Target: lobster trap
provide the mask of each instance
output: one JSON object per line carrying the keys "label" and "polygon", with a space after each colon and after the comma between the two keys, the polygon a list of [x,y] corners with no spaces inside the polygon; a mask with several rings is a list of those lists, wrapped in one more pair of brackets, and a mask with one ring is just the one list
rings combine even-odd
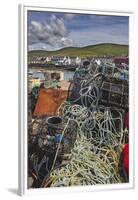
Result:
{"label": "lobster trap", "polygon": [[102,104],[106,106],[115,106],[120,108],[124,108],[124,109],[128,107],[128,92],[129,94],[128,84],[123,84],[125,83],[119,84],[115,83],[106,81],[103,81],[101,88],[101,93],[100,104]]}

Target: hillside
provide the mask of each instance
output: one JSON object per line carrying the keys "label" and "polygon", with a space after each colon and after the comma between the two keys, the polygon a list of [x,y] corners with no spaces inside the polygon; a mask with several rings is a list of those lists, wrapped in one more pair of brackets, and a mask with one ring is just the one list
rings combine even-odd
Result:
{"label": "hillside", "polygon": [[77,56],[84,57],[101,56],[127,56],[128,54],[128,45],[110,44],[99,44],[95,45],[92,45],[84,47],[69,47],[65,48],[55,51],[36,50],[30,51],[28,53],[28,57],[30,61],[33,56]]}

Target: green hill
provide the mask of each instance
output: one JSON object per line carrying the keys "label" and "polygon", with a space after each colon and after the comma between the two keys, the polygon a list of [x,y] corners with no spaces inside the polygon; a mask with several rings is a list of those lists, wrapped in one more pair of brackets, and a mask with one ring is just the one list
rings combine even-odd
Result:
{"label": "green hill", "polygon": [[69,47],[65,48],[55,51],[36,50],[30,51],[28,53],[28,57],[30,61],[33,56],[77,56],[84,57],[101,56],[127,56],[128,54],[128,45],[110,44],[98,44],[96,45],[92,45],[84,47]]}

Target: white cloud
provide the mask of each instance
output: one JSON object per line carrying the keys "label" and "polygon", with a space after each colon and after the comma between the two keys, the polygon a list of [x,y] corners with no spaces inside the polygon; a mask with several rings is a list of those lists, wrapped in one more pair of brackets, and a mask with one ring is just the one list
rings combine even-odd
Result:
{"label": "white cloud", "polygon": [[69,38],[67,29],[66,28],[64,22],[64,20],[58,18],[54,15],[53,14],[49,22],[45,21],[46,22],[42,22],[32,21],[28,29],[28,33],[29,49],[33,49],[33,47],[36,49],[38,45],[39,50],[44,48],[48,50],[53,47],[54,48],[59,48],[67,46],[71,46],[73,43],[73,41]]}

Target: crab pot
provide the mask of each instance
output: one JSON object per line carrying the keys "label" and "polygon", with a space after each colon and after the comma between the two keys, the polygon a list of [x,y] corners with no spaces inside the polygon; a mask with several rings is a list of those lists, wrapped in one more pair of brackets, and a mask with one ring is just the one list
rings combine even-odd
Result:
{"label": "crab pot", "polygon": [[49,135],[56,136],[56,135],[61,133],[63,129],[63,121],[61,117],[57,116],[51,116],[53,117],[49,117],[47,118],[48,132]]}
{"label": "crab pot", "polygon": [[103,82],[103,83],[101,87],[101,102],[103,105],[114,106],[121,108],[127,108],[128,106],[128,85],[122,84],[117,84],[109,82]]}

